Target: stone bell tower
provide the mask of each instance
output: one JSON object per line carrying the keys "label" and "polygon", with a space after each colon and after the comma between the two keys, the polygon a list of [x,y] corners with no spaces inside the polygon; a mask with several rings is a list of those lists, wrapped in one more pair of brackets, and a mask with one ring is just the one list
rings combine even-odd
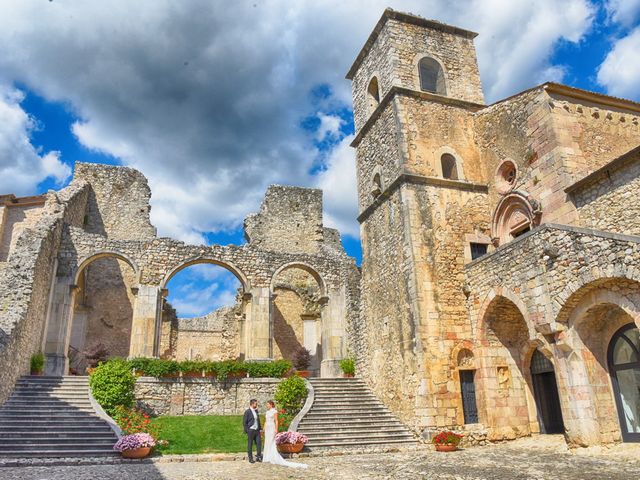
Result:
{"label": "stone bell tower", "polygon": [[357,170],[360,224],[363,249],[362,281],[361,340],[357,354],[361,373],[384,402],[407,423],[420,430],[464,424],[459,376],[453,358],[471,336],[463,286],[465,260],[469,261],[475,252],[488,248],[489,238],[486,176],[475,141],[473,113],[485,107],[473,40],[476,34],[456,27],[387,9],[375,27],[347,75],[352,84],[356,136],[352,144],[357,150]]}

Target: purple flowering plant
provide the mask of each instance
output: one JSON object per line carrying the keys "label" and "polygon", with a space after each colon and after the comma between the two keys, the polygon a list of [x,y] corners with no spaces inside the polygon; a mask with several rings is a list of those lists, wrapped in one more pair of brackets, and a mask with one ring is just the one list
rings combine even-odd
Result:
{"label": "purple flowering plant", "polygon": [[296,432],[286,431],[288,432],[281,432],[276,434],[275,438],[275,442],[277,445],[286,444],[301,444],[299,443],[305,444],[308,442],[308,438],[303,434]]}
{"label": "purple flowering plant", "polygon": [[120,438],[116,443],[113,448],[115,451],[122,452],[124,451],[147,447],[151,448],[155,446],[156,442],[154,438],[150,435],[146,433],[134,433],[136,434],[126,435]]}

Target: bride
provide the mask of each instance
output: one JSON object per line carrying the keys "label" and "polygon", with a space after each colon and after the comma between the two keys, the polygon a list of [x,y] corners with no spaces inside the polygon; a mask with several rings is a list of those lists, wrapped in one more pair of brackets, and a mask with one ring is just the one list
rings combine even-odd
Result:
{"label": "bride", "polygon": [[289,467],[300,468],[308,468],[306,464],[291,462],[284,460],[278,451],[275,441],[275,437],[278,430],[278,414],[273,401],[268,401],[267,404],[269,408],[266,413],[265,435],[264,433],[265,443],[262,463],[270,463]]}

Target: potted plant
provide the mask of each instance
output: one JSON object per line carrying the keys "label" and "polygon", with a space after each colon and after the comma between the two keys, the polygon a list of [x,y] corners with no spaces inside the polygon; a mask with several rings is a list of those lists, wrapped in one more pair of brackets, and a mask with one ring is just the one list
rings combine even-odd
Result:
{"label": "potted plant", "polygon": [[435,446],[436,450],[445,452],[456,451],[461,440],[464,436],[450,431],[442,431],[436,435],[432,438],[432,442]]}
{"label": "potted plant", "polygon": [[309,350],[302,346],[300,346],[293,352],[292,363],[296,370],[298,375],[305,378],[309,377],[310,372],[307,370],[311,362],[311,356]]}
{"label": "potted plant", "polygon": [[42,375],[44,370],[44,364],[45,358],[43,352],[39,352],[31,356],[30,363],[30,371],[31,375]]}
{"label": "potted plant", "polygon": [[124,458],[135,458],[135,459],[147,457],[156,444],[156,442],[150,434],[146,433],[134,433],[136,434],[126,435],[120,438],[113,447],[114,450],[120,452]]}
{"label": "potted plant", "polygon": [[286,431],[288,432],[281,432],[276,434],[275,441],[279,452],[284,453],[299,453],[303,449],[305,444],[308,442],[308,438],[303,434],[296,432]]}
{"label": "potted plant", "polygon": [[204,362],[195,360],[187,360],[179,362],[180,371],[183,377],[187,377],[194,378],[203,376]]}
{"label": "potted plant", "polygon": [[355,373],[355,363],[354,359],[350,358],[345,358],[340,361],[340,367],[342,371],[345,378],[350,378],[354,377]]}

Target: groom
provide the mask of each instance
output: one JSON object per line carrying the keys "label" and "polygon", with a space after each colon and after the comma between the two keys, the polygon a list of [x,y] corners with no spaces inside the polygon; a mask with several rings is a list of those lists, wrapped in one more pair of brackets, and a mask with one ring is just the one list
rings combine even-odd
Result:
{"label": "groom", "polygon": [[260,420],[257,408],[258,403],[256,399],[251,399],[249,403],[251,407],[245,411],[243,419],[244,432],[248,435],[248,445],[247,450],[248,460],[250,463],[254,463],[252,451],[254,441],[256,444],[256,459],[259,463],[262,461],[260,432],[261,428]]}

